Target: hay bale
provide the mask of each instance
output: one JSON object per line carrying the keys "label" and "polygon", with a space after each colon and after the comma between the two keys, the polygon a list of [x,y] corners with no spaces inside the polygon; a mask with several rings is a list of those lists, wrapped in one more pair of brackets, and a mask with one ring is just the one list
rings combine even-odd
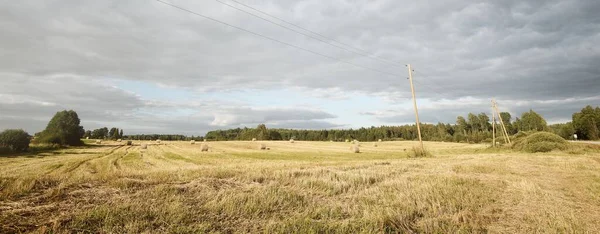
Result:
{"label": "hay bale", "polygon": [[89,139],[89,137],[86,137],[86,139]]}
{"label": "hay bale", "polygon": [[122,139],[117,139],[117,142],[122,142]]}
{"label": "hay bale", "polygon": [[162,142],[160,141],[162,140],[158,139],[157,138],[156,143],[160,144]]}
{"label": "hay bale", "polygon": [[259,146],[259,149],[262,150],[266,150],[266,145],[263,143],[262,142]]}
{"label": "hay bale", "polygon": [[353,144],[359,144],[359,141],[357,140],[353,140]]}
{"label": "hay bale", "polygon": [[252,141],[255,142],[256,140],[256,138],[252,138]]}
{"label": "hay bale", "polygon": [[141,149],[147,149],[147,145],[148,144],[145,143],[141,144]]}
{"label": "hay bale", "polygon": [[196,141],[195,140],[191,140],[190,143],[190,144],[194,145],[192,144],[195,144]]}
{"label": "hay bale", "polygon": [[350,147],[351,151],[355,153],[360,153],[359,147],[360,146],[354,145]]}
{"label": "hay bale", "polygon": [[515,139],[513,143],[512,148],[518,150],[532,153],[539,152],[548,152],[554,150],[566,150],[569,146],[567,141],[561,137],[553,133],[547,132],[536,132],[524,137],[522,136]]}
{"label": "hay bale", "polygon": [[126,145],[130,146],[128,145],[132,145],[132,141],[130,140],[128,140],[126,144]]}
{"label": "hay bale", "polygon": [[378,142],[382,142],[382,139],[378,139]]}
{"label": "hay bale", "polygon": [[290,139],[290,143],[294,143],[294,139]]}
{"label": "hay bale", "polygon": [[207,139],[203,139],[203,142],[207,142]]}
{"label": "hay bale", "polygon": [[349,139],[346,139],[345,142],[350,142]]}
{"label": "hay bale", "polygon": [[330,142],[335,142],[332,140],[330,140]]}
{"label": "hay bale", "polygon": [[209,148],[207,144],[202,144],[200,148],[201,150],[201,152],[208,152]]}
{"label": "hay bale", "polygon": [[101,144],[103,142],[100,140],[96,140],[95,144],[96,143],[97,144]]}

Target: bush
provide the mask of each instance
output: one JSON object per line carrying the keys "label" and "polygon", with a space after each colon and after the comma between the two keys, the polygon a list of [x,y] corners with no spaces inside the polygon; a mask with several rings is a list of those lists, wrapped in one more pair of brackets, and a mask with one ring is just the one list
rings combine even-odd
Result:
{"label": "bush", "polygon": [[524,138],[530,135],[530,132],[521,131],[517,132],[516,134],[514,134],[512,139],[517,139]]}
{"label": "bush", "polygon": [[20,152],[25,151],[29,148],[30,140],[30,135],[22,129],[9,129],[0,133],[0,148],[4,148],[0,150],[1,151],[8,151],[8,150],[16,152]]}
{"label": "bush", "polygon": [[547,132],[537,132],[524,137],[517,138],[513,143],[513,149],[534,153],[537,152],[547,152],[558,149],[559,150],[564,150],[568,148],[568,142],[561,137],[553,133]]}
{"label": "bush", "polygon": [[427,157],[431,157],[432,155],[430,152],[425,149],[423,149],[420,147],[415,147],[413,146],[411,150],[408,153],[408,157],[410,158]]}

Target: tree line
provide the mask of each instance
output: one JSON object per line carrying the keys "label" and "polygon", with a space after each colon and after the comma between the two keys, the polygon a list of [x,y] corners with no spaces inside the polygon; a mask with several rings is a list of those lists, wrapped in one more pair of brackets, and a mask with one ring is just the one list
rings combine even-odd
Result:
{"label": "tree line", "polygon": [[[240,128],[210,131],[205,135],[206,139],[219,141],[230,140],[286,140],[290,139],[312,141],[334,141],[357,140],[361,141],[392,140],[418,140],[416,125],[386,126],[352,129],[308,130],[284,129],[267,129],[263,123],[254,128]],[[567,123],[548,125],[545,119],[539,114],[533,110],[523,113],[513,121],[511,114],[507,112],[501,112],[500,115],[509,135],[513,135],[520,131],[544,131],[553,132],[566,139],[573,139],[573,135],[577,133],[578,139],[587,140],[598,140],[600,133],[600,107],[593,108],[587,105],[582,111],[573,114],[573,121]],[[468,113],[466,117],[458,116],[455,124],[441,123],[433,124],[421,123],[422,139],[428,141],[469,142],[475,143],[492,141],[492,123],[489,116],[485,113]],[[499,120],[497,120],[497,137],[502,136]]]}
{"label": "tree line", "polygon": [[138,134],[136,135],[127,135],[122,139],[135,140],[155,140],[176,141],[186,141],[193,140],[200,141],[204,140],[204,136],[188,136],[177,134]]}
{"label": "tree line", "polygon": [[[158,140],[202,140],[206,139],[215,141],[232,140],[286,140],[290,139],[312,141],[342,141],[355,139],[360,141],[393,140],[414,140],[418,139],[416,125],[386,126],[352,129],[308,130],[286,129],[269,129],[263,124],[258,125],[257,128],[239,128],[224,130],[209,131],[205,136],[189,136],[173,134],[151,134],[123,135],[123,129],[115,128],[109,129],[105,127],[93,130],[85,131],[76,112],[72,110],[65,110],[56,113],[42,132],[36,133],[34,138],[21,129],[8,129],[0,132],[0,152],[9,151],[26,151],[32,138],[37,143],[55,144],[62,146],[70,146],[83,145],[82,138],[101,139]],[[510,113],[501,111],[500,115],[508,133],[512,135],[520,131],[545,131],[552,132],[566,139],[573,139],[575,134],[579,140],[600,140],[600,107],[593,107],[588,105],[579,112],[573,113],[571,122],[548,125],[545,119],[533,110],[523,113],[513,121]],[[455,123],[421,124],[422,139],[429,141],[470,142],[476,143],[483,142],[491,142],[492,134],[492,124],[489,116],[485,113],[468,113],[466,117],[458,116]]]}
{"label": "tree line", "polygon": [[123,129],[116,128],[114,127],[109,130],[107,127],[102,127],[104,128],[94,129],[93,131],[87,130],[89,131],[85,131],[84,138],[95,139],[113,139],[111,140],[123,139],[124,135],[123,134]]}

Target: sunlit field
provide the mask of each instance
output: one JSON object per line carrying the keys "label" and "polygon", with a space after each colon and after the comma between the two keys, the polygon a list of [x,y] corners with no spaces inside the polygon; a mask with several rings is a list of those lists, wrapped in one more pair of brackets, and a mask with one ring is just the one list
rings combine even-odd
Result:
{"label": "sunlit field", "polygon": [[[470,232],[515,233],[599,233],[600,227],[600,155],[593,152],[555,152],[531,154],[502,150],[490,150],[487,145],[429,142],[424,144],[434,157],[411,158],[407,156],[416,142],[376,142],[361,142],[360,153],[350,152],[351,143],[335,142],[195,142],[164,142],[154,142],[143,150],[136,141],[132,147],[116,142],[105,142],[101,145],[93,144],[83,147],[40,152],[35,154],[0,157],[0,232],[69,233],[73,232],[132,233],[148,232],[155,233],[173,232],[182,233],[214,232],[235,233],[259,232],[278,233],[381,233],[413,232],[436,233]],[[200,152],[201,143],[209,145],[209,152]],[[260,143],[265,143],[269,150],[259,150]]]}

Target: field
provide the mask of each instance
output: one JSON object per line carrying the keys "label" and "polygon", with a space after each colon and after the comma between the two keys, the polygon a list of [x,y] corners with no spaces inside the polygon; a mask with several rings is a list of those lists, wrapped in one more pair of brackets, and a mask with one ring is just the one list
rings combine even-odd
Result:
{"label": "field", "polygon": [[446,233],[450,232],[533,233],[600,233],[600,154],[587,152],[574,153],[558,152],[529,154],[503,150],[490,150],[484,145],[431,142],[424,143],[435,157],[411,158],[407,156],[415,142],[400,142],[362,143],[360,154],[350,153],[350,143],[310,142],[289,142],[264,142],[271,150],[258,150],[258,142],[209,142],[210,152],[200,152],[200,142],[193,145],[187,142],[163,142],[141,150],[140,141],[129,147],[115,142],[76,148],[51,150],[34,154],[0,157],[0,233],[25,232],[69,233],[73,232],[134,233],[191,233],[206,232],[229,233],[264,232],[273,233]]}

